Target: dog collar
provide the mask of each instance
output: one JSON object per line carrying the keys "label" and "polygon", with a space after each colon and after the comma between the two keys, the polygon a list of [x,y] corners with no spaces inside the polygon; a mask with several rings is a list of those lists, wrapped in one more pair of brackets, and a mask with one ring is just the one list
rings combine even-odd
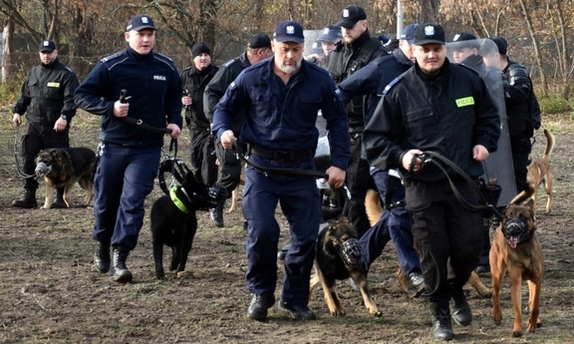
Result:
{"label": "dog collar", "polygon": [[[189,211],[184,203],[184,202],[181,201],[177,195],[177,191],[179,187],[175,184],[170,190],[169,195],[170,193],[170,198],[174,204],[178,209],[184,213],[188,213]],[[184,189],[182,188],[180,189],[186,194]]]}

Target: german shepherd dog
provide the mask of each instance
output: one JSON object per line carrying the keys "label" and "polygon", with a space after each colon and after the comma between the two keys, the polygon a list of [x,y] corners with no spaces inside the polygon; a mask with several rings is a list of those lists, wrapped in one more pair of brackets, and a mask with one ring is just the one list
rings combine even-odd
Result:
{"label": "german shepherd dog", "polygon": [[88,206],[92,200],[93,196],[93,181],[96,165],[96,157],[94,151],[88,148],[82,147],[77,147],[73,148],[53,148],[41,150],[36,158],[36,167],[35,172],[37,177],[44,178],[46,186],[46,194],[43,209],[49,209],[54,199],[54,192],[56,188],[64,187],[64,193],[63,198],[68,208],[71,206],[71,200],[70,193],[75,181],[77,181],[81,188],[86,191],[84,205]]}
{"label": "german shepherd dog", "polygon": [[324,293],[325,300],[332,316],[342,316],[346,314],[344,308],[336,290],[336,280],[343,280],[351,278],[357,283],[365,305],[372,316],[381,317],[382,313],[373,302],[369,293],[366,275],[361,266],[362,251],[358,241],[358,236],[356,230],[346,217],[340,216],[339,218],[328,221],[329,225],[322,230],[319,234],[316,247],[316,254],[314,266],[316,271],[311,278],[310,287],[310,297],[317,285],[321,283]]}
{"label": "german shepherd dog", "polygon": [[[381,204],[379,193],[374,190],[368,190],[365,199],[365,206],[367,215],[371,226],[376,224],[382,215],[384,210]],[[468,281],[468,283],[476,290],[479,295],[486,298],[491,297],[491,291],[484,286],[476,272],[473,271]],[[401,285],[401,289],[406,293],[409,294],[408,283],[404,275],[401,267],[399,267],[396,273],[396,277]]]}
{"label": "german shepherd dog", "polygon": [[493,310],[493,320],[498,326],[501,322],[502,316],[500,304],[500,293],[503,278],[506,272],[510,281],[510,289],[513,308],[514,321],[512,337],[520,337],[522,333],[521,286],[523,279],[527,280],[529,291],[529,299],[528,304],[530,312],[527,327],[528,332],[532,332],[541,325],[539,313],[541,286],[544,270],[542,251],[535,235],[534,201],[530,199],[525,205],[511,204],[505,209],[503,218],[500,225],[496,230],[489,256],[491,269]]}
{"label": "german shepherd dog", "polygon": [[209,188],[196,180],[192,172],[188,172],[181,186],[174,186],[170,191],[170,196],[165,195],[154,202],[150,214],[150,227],[152,235],[152,241],[156,278],[166,280],[163,264],[163,244],[172,248],[172,255],[170,271],[176,271],[176,277],[182,277],[197,228],[196,210],[205,210],[216,207],[221,202],[225,202],[226,194],[225,188]]}
{"label": "german shepherd dog", "polygon": [[541,184],[545,184],[544,185],[547,196],[546,213],[550,213],[553,201],[552,192],[554,179],[550,164],[550,156],[553,149],[555,140],[553,134],[546,129],[544,129],[544,134],[546,137],[547,141],[544,153],[542,158],[536,158],[532,160],[528,167],[527,180],[528,185],[526,189],[517,195],[511,203],[516,203],[515,200],[522,199],[526,199],[530,197],[534,199],[533,211],[536,215],[536,204],[538,189]]}

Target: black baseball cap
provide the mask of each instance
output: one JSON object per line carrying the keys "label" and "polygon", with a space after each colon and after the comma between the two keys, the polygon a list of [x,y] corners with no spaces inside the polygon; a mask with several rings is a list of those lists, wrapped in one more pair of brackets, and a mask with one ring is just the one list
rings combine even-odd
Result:
{"label": "black baseball cap", "polygon": [[404,28],[400,36],[401,41],[402,40],[406,40],[411,46],[413,43],[416,29],[419,27],[419,24],[414,23],[416,24],[411,24]]}
{"label": "black baseball cap", "polygon": [[135,15],[129,22],[126,28],[126,32],[134,30],[135,31],[139,31],[143,29],[149,29],[156,30],[154,23],[152,18],[146,15]]}
{"label": "black baseball cap", "polygon": [[333,25],[329,25],[325,27],[324,27],[319,38],[320,41],[324,41],[333,43],[338,41],[342,39],[342,35],[341,28],[340,26]]}
{"label": "black baseball cap", "polygon": [[453,38],[452,42],[455,43],[453,47],[461,48],[468,47],[475,48],[479,48],[480,44],[478,41],[476,36],[470,33],[466,32],[461,32],[454,35]]}
{"label": "black baseball cap", "polygon": [[250,49],[256,49],[267,48],[271,49],[271,42],[269,36],[265,34],[255,34],[249,39],[247,47]]}
{"label": "black baseball cap", "polygon": [[340,27],[349,28],[355,26],[358,21],[367,19],[365,11],[360,7],[356,5],[349,5],[341,12],[340,21],[335,24]]}
{"label": "black baseball cap", "polygon": [[305,39],[302,26],[298,23],[294,21],[283,21],[276,26],[273,36],[273,39],[277,42],[293,42],[304,43]]}
{"label": "black baseball cap", "polygon": [[497,46],[499,54],[506,55],[507,51],[507,43],[505,39],[501,37],[493,37],[495,38],[491,38],[491,39]]}
{"label": "black baseball cap", "polygon": [[51,52],[58,49],[57,48],[56,43],[51,40],[45,40],[41,42],[39,46],[39,52]]}
{"label": "black baseball cap", "polygon": [[426,23],[419,26],[415,31],[414,39],[413,44],[419,46],[427,44],[439,44],[444,45],[446,44],[445,35],[444,29],[438,24]]}

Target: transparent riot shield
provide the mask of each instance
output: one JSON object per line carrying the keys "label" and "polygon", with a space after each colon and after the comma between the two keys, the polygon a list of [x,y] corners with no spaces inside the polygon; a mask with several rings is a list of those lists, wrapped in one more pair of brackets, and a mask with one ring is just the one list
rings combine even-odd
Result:
{"label": "transparent riot shield", "polygon": [[494,102],[498,109],[500,117],[501,133],[498,143],[498,147],[497,151],[490,154],[484,165],[485,173],[482,177],[487,182],[495,178],[498,184],[503,188],[497,204],[498,207],[505,207],[517,194],[516,187],[508,127],[505,105],[504,75],[500,69],[498,49],[495,43],[489,39],[477,39],[475,40],[460,41],[447,43],[447,56],[452,63],[456,63],[463,64],[477,71],[484,81]]}

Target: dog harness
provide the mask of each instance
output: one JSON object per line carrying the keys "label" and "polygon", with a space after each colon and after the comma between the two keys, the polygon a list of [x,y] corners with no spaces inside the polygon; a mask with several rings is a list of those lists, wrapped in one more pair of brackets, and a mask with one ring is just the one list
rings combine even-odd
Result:
{"label": "dog harness", "polygon": [[178,195],[177,194],[178,189],[182,191],[183,194],[187,197],[188,201],[192,202],[189,196],[185,190],[186,189],[179,186],[175,185],[169,190],[169,194],[170,198],[174,204],[178,209],[184,213],[189,213],[189,210],[183,201],[179,199]]}

